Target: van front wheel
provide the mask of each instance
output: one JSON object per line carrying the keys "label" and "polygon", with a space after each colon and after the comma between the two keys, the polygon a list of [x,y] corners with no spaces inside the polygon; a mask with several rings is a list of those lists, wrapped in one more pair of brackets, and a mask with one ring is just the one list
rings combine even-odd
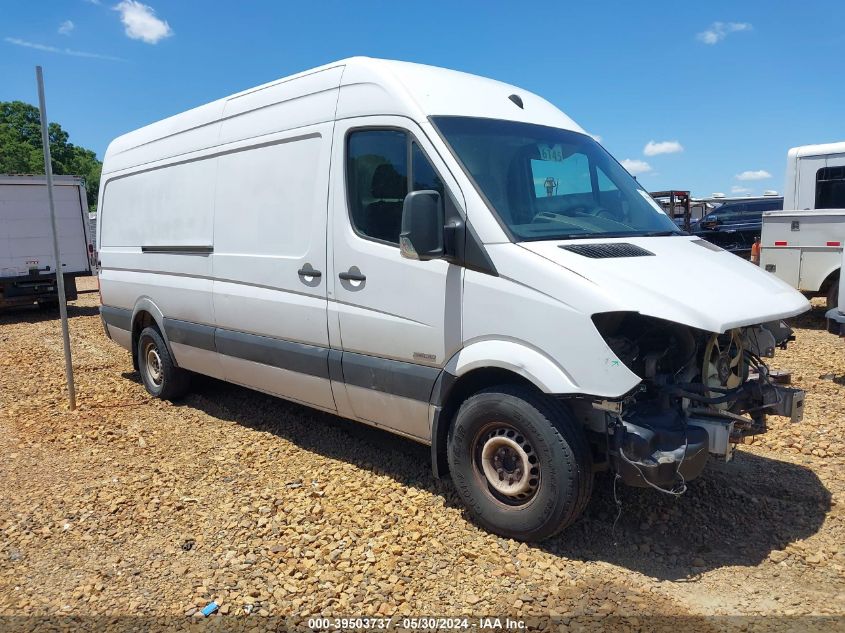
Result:
{"label": "van front wheel", "polygon": [[137,354],[139,370],[145,387],[150,394],[161,399],[172,400],[180,398],[188,391],[190,377],[186,371],[177,367],[174,362],[160,333],[154,327],[146,327],[139,336],[137,347]]}
{"label": "van front wheel", "polygon": [[591,493],[593,479],[590,449],[583,431],[562,404],[530,389],[518,386],[502,386],[482,391],[466,400],[457,413],[449,432],[447,447],[450,472],[457,491],[472,518],[485,529],[502,536],[527,541],[538,541],[550,537],[574,522],[584,508]]}

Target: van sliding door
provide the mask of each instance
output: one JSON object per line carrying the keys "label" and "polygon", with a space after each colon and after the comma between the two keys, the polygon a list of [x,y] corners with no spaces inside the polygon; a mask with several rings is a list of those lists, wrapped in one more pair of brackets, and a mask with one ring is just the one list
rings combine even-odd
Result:
{"label": "van sliding door", "polygon": [[328,373],[329,346],[326,317],[326,236],[328,183],[332,122],[297,129],[266,141],[219,156],[215,202],[214,305],[216,323],[215,342],[226,380],[328,410],[335,410]]}

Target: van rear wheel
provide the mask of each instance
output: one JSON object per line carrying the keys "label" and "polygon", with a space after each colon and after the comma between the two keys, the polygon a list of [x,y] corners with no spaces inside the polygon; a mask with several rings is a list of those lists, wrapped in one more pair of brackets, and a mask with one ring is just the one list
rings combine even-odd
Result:
{"label": "van rear wheel", "polygon": [[141,333],[138,340],[137,349],[138,367],[145,387],[150,394],[161,399],[174,400],[186,395],[189,387],[190,375],[186,371],[177,367],[174,362],[161,335],[156,328],[146,327]]}
{"label": "van rear wheel", "polygon": [[574,522],[583,510],[591,494],[593,479],[590,449],[583,431],[563,404],[525,387],[506,385],[482,391],[466,400],[460,408],[450,429],[447,444],[450,472],[458,493],[474,521],[486,529],[501,536],[527,541],[538,541],[552,536]]}

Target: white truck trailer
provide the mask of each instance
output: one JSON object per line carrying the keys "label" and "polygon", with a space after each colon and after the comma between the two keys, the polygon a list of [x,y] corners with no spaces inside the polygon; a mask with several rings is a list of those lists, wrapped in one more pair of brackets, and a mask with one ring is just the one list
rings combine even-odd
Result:
{"label": "white truck trailer", "polygon": [[[0,308],[36,303],[43,306],[55,305],[58,300],[56,278],[57,264],[54,256],[46,177],[35,175],[0,175]],[[94,257],[93,238],[89,233],[86,192],[82,179],[75,176],[54,176],[55,206],[66,298],[73,301],[77,295],[75,277],[91,274]]]}
{"label": "white truck trailer", "polygon": [[[845,337],[845,276],[840,275],[837,297],[837,304],[829,309],[826,314],[828,331],[841,337]],[[845,253],[843,256],[843,264],[845,264]]]}
{"label": "white truck trailer", "polygon": [[842,257],[842,246],[845,241],[845,142],[811,145],[789,149],[784,192],[784,210],[764,213],[761,243],[761,266],[810,297],[825,295],[829,309],[836,307]]}

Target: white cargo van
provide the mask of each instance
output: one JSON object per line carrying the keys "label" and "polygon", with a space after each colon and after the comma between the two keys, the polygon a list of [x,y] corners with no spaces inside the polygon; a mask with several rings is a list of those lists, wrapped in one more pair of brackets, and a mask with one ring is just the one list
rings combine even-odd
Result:
{"label": "white cargo van", "polygon": [[91,275],[93,260],[93,236],[88,229],[86,192],[83,180],[76,176],[54,176],[54,196],[60,252],[63,264],[59,267],[55,261],[46,177],[37,175],[0,175],[0,308],[37,303],[43,306],[55,306],[58,302],[56,272],[60,267],[63,273],[66,299],[77,299],[76,277]]}
{"label": "white cargo van", "polygon": [[777,276],[809,297],[825,296],[829,310],[837,305],[843,241],[845,243],[845,142],[799,146],[790,149],[787,156],[783,210],[763,214],[761,244],[761,267]]}
{"label": "white cargo van", "polygon": [[572,522],[586,506],[595,470],[612,469],[628,484],[676,492],[701,472],[710,454],[726,459],[742,436],[765,432],[767,412],[800,420],[804,393],[772,384],[764,360],[790,337],[781,320],[807,310],[807,300],[776,277],[700,239],[685,235],[626,171],[572,120],[545,100],[520,88],[462,73],[410,63],[353,58],[263,85],[151,125],[114,140],[105,154],[98,222],[102,315],[107,335],[128,349],[150,394],[171,399],[186,393],[190,371],[206,374],[380,427],[430,445],[435,475],[450,474],[470,513],[481,525],[499,534],[529,540],[545,538]]}

